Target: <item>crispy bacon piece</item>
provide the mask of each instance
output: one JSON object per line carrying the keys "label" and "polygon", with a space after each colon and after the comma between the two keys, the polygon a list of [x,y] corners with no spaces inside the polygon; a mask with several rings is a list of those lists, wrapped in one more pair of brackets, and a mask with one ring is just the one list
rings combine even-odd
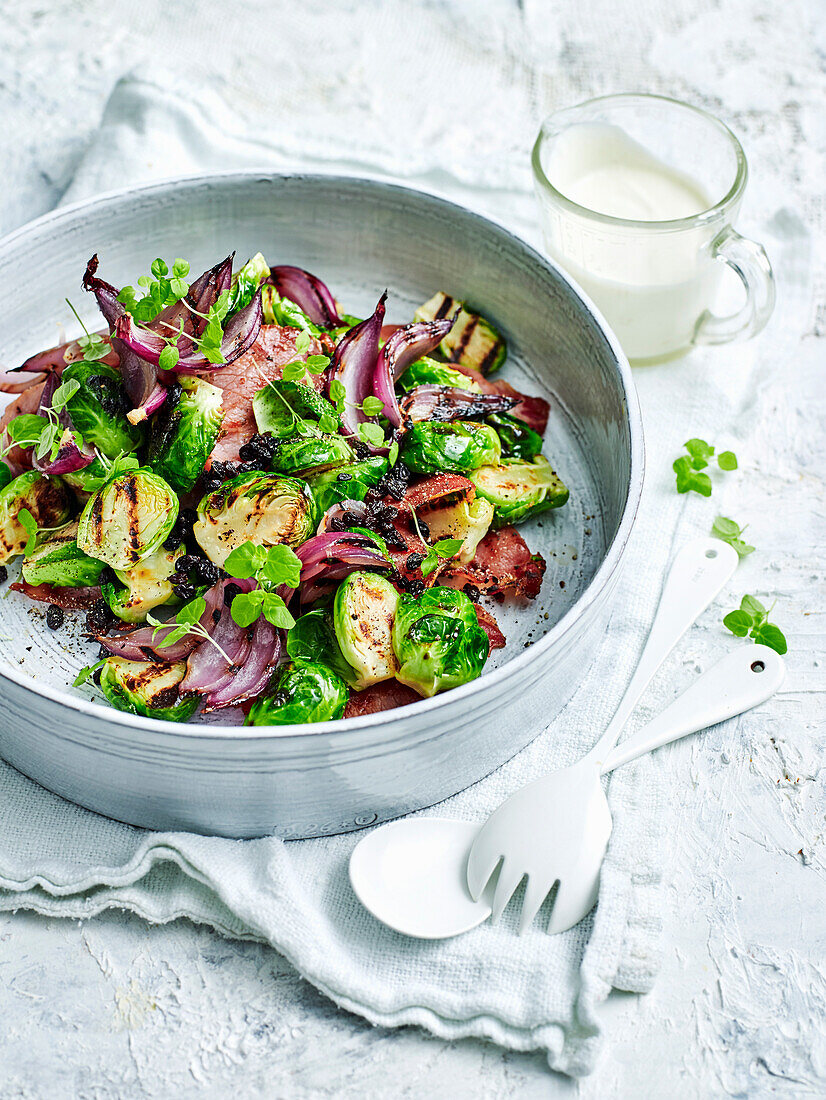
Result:
{"label": "crispy bacon piece", "polygon": [[88,608],[101,598],[101,590],[99,586],[87,587],[58,587],[47,584],[33,585],[23,579],[10,585],[12,590],[21,592],[33,600],[56,605],[65,609],[75,610]]}
{"label": "crispy bacon piece", "polygon": [[445,498],[454,498],[467,497],[468,501],[475,498],[475,487],[469,479],[455,473],[442,473],[427,477],[408,487],[401,502],[403,507],[418,509],[424,507],[432,507],[446,503]]}
{"label": "crispy bacon piece", "polygon": [[[206,372],[201,376],[224,391],[224,419],[220,435],[211,455],[212,461],[238,461],[240,447],[256,433],[252,402],[255,393],[269,381],[280,379],[285,365],[297,359],[296,340],[299,334],[299,329],[274,325],[263,325],[255,342],[248,352],[218,370]],[[320,392],[323,385],[323,375],[311,375],[312,386]],[[312,340],[308,354],[318,354],[324,350],[319,342]]]}
{"label": "crispy bacon piece", "polygon": [[533,599],[538,595],[546,567],[545,559],[540,554],[532,554],[519,533],[511,526],[495,531],[489,531],[479,544],[474,561],[464,565],[450,564],[443,573],[438,583],[461,589],[467,584],[473,585],[481,592],[487,593],[497,598]]}
{"label": "crispy bacon piece", "polygon": [[544,436],[551,407],[544,398],[525,395],[516,390],[507,382],[501,379],[493,380],[486,378],[476,370],[452,363],[451,367],[471,378],[479,385],[482,393],[497,394],[516,399],[518,403],[508,410],[515,416],[522,420],[535,431]]}
{"label": "crispy bacon piece", "polygon": [[477,603],[474,604],[479,624],[487,633],[491,650],[505,647],[506,643],[506,639],[501,631],[495,618],[488,610]]}
{"label": "crispy bacon piece", "polygon": [[362,691],[352,691],[344,712],[343,718],[359,717],[404,706],[416,701],[421,697],[413,689],[394,680],[388,680],[371,686]]}

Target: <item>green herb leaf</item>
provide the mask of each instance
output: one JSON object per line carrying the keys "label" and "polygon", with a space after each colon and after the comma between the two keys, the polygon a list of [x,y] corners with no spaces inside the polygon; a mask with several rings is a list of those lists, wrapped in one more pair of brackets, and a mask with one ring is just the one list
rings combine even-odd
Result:
{"label": "green herb leaf", "polygon": [[265,618],[270,624],[278,628],[291,629],[295,624],[295,620],[281,597],[275,593],[265,591],[262,601],[262,611]]}
{"label": "green herb leaf", "polygon": [[338,378],[333,378],[330,382],[328,388],[329,397],[335,406],[340,416],[344,411],[346,400],[346,390],[342,382]]}
{"label": "green herb leaf", "polygon": [[734,634],[739,637],[745,637],[751,628],[752,624],[751,616],[745,612],[740,610],[736,610],[727,614],[723,619],[724,626]]}
{"label": "green herb leaf", "polygon": [[11,471],[7,464],[3,462],[0,462],[0,490],[2,490],[12,479]]}
{"label": "green herb leaf", "polygon": [[280,544],[267,549],[265,563],[259,568],[258,575],[260,580],[274,587],[284,584],[294,589],[299,586],[302,562],[290,546]]}
{"label": "green herb leaf", "polygon": [[335,434],[338,430],[340,423],[337,417],[330,413],[325,413],[321,418],[319,422],[319,429],[324,434]]}
{"label": "green herb leaf", "polygon": [[162,349],[159,358],[159,367],[164,370],[170,370],[175,367],[179,359],[179,351],[176,346],[169,344]]}
{"label": "green herb leaf", "polygon": [[692,464],[691,458],[683,456],[674,461],[673,468],[676,474],[676,486],[678,493],[685,493],[693,491],[707,497],[712,494],[712,484],[708,475],[697,470]]}
{"label": "green herb leaf", "polygon": [[5,431],[9,440],[18,445],[32,445],[38,441],[44,429],[49,426],[49,421],[44,417],[37,414],[20,414],[9,421]]}
{"label": "green herb leaf", "polygon": [[232,617],[236,624],[244,628],[248,627],[258,619],[261,612],[263,598],[265,594],[262,589],[258,588],[248,593],[241,593],[235,596],[230,609]]}
{"label": "green herb leaf", "polygon": [[767,608],[755,597],[751,595],[746,595],[742,598],[740,610],[748,614],[756,622],[762,621],[768,614]]}
{"label": "green herb leaf", "polygon": [[692,438],[684,444],[685,448],[689,453],[691,462],[694,469],[699,470],[705,468],[708,464],[708,459],[714,455],[714,447],[710,445],[704,440],[697,438]]}
{"label": "green herb leaf", "polygon": [[177,612],[175,619],[178,624],[185,625],[192,625],[200,620],[206,610],[206,600],[202,597],[197,597],[182,606]]}
{"label": "green herb leaf", "polygon": [[381,427],[377,424],[369,422],[365,422],[358,425],[358,434],[360,439],[364,442],[378,447],[382,445],[385,441],[384,433]]}
{"label": "green herb leaf", "polygon": [[781,655],[787,653],[787,641],[781,630],[776,625],[769,623],[765,623],[756,628],[751,634],[756,643],[765,645],[771,648]]}
{"label": "green herb leaf", "polygon": [[461,550],[464,540],[452,538],[447,538],[438,541],[434,544],[433,548],[440,557],[445,558],[452,558]]}
{"label": "green herb leaf", "polygon": [[725,451],[718,454],[717,461],[720,468],[725,471],[731,471],[738,468],[738,464],[736,456],[732,451]]}
{"label": "green herb leaf", "polygon": [[248,540],[228,554],[224,564],[225,571],[232,577],[240,579],[247,579],[254,576],[267,560],[267,550],[262,546],[258,546]]}
{"label": "green herb leaf", "polygon": [[306,371],[305,362],[298,360],[284,365],[282,372],[282,379],[285,381],[300,381],[305,375]]}
{"label": "green herb leaf", "polygon": [[389,466],[392,467],[396,464],[399,454],[399,443],[394,439],[389,448],[388,457]]}
{"label": "green herb leaf", "polygon": [[107,657],[102,659],[81,669],[73,682],[73,686],[77,687],[85,683],[94,672],[105,664]]}
{"label": "green herb leaf", "polygon": [[369,396],[364,399],[361,407],[365,414],[369,416],[376,416],[382,412],[384,405],[382,400],[374,396]]}
{"label": "green herb leaf", "polygon": [[718,516],[713,523],[711,532],[713,536],[727,543],[735,549],[741,559],[753,552],[755,548],[744,541],[741,537],[746,528],[741,528],[737,522],[727,517]]}

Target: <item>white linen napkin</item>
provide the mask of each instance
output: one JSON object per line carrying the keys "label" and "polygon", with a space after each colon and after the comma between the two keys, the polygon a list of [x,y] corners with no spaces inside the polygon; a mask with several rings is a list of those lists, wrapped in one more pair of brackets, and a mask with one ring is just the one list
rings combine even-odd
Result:
{"label": "white linen napkin", "polygon": [[[264,940],[286,956],[301,974],[341,1006],[380,1026],[421,1025],[442,1038],[484,1037],[513,1050],[543,1049],[552,1068],[577,1076],[593,1069],[601,1038],[598,1007],[612,988],[645,992],[654,981],[659,962],[663,871],[669,822],[659,760],[650,756],[615,773],[607,789],[615,822],[595,913],[566,934],[549,938],[536,928],[517,938],[512,916],[449,941],[420,943],[387,930],[361,908],[348,885],[347,860],[361,834],[287,843],[271,838],[244,842],[186,834],[154,834],[114,822],[65,802],[0,762],[0,910],[29,909],[52,916],[88,917],[108,908],[127,908],[156,923],[187,916],[232,937]],[[325,133],[325,103],[309,104],[301,128],[247,88],[145,72],[119,82],[65,201],[151,178],[243,166],[392,174],[495,215],[535,239],[525,158],[526,134],[510,130],[520,155],[490,157],[485,168],[460,146],[463,129],[411,126],[403,157],[382,138],[382,118],[372,130],[346,134],[347,153]],[[704,357],[641,376],[650,474],[609,629],[593,668],[582,670],[582,686],[548,732],[487,779],[438,807],[436,813],[480,822],[505,796],[542,771],[572,762],[587,750],[612,714],[639,654],[674,546],[709,526],[707,510],[674,493],[670,464],[685,437],[707,431],[720,445],[738,442],[734,426],[751,390],[771,368],[766,343],[759,363],[751,350],[729,353],[727,371],[710,373]],[[464,75],[491,101],[488,73]],[[674,694],[660,683],[649,697],[659,707]],[[524,121],[530,115],[512,98],[508,108]]]}

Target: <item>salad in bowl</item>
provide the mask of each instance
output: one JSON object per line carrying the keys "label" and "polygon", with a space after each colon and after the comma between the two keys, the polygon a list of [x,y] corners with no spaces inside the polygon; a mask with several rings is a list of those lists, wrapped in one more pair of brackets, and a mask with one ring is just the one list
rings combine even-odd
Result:
{"label": "salad in bowl", "polygon": [[520,522],[567,503],[568,490],[541,449],[550,407],[544,399],[519,393],[497,375],[508,354],[504,337],[469,305],[439,290],[404,325],[385,325],[386,292],[366,320],[347,315],[320,278],[292,265],[270,266],[260,253],[234,272],[232,255],[191,281],[187,262],[155,260],[136,286],[117,288],[99,277],[97,256],[88,262],[82,287],[96,299],[106,327],[35,355],[4,377],[0,387],[17,395],[1,419],[0,566],[20,568],[11,588],[46,607],[46,628],[63,629],[65,609],[85,612],[84,634],[100,651],[75,682],[92,677],[110,704],[129,713],[179,722],[228,708],[248,725],[291,725],[365,715],[443,692],[480,676],[491,651],[506,644],[494,616],[497,601],[528,605],[538,595],[546,564],[516,530]]}

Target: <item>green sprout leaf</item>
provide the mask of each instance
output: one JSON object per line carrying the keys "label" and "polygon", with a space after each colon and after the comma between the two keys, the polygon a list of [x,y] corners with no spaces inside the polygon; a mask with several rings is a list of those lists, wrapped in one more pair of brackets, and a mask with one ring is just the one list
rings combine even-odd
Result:
{"label": "green sprout leaf", "polygon": [[461,539],[447,539],[438,540],[429,550],[421,566],[422,576],[429,576],[437,566],[439,559],[449,559],[453,557],[460,551],[463,544]]}
{"label": "green sprout leaf", "polygon": [[700,470],[704,468],[708,465],[708,459],[714,455],[714,447],[710,445],[704,440],[697,438],[692,438],[684,444],[685,449],[688,451],[691,463],[695,470]]}
{"label": "green sprout leaf", "polygon": [[723,622],[724,626],[734,634],[739,637],[745,637],[748,633],[752,625],[752,617],[745,612],[736,610],[729,613],[724,617]]}
{"label": "green sprout leaf", "polygon": [[759,626],[751,633],[756,643],[765,645],[771,648],[781,655],[785,654],[788,648],[786,639],[782,632],[776,625],[769,623],[764,623]]}
{"label": "green sprout leaf", "polygon": [[270,592],[264,592],[262,602],[262,611],[265,618],[270,624],[278,628],[291,629],[295,624],[295,620],[287,608],[285,602],[278,594]]}
{"label": "green sprout leaf", "polygon": [[[678,457],[672,465],[676,475],[676,488],[679,493],[696,492],[704,496],[710,496],[712,492],[712,483],[710,477],[704,471],[715,454],[715,448],[703,439],[693,438],[685,442],[684,446],[688,454]],[[736,470],[738,465],[736,455],[730,451],[725,451],[717,455],[717,464],[722,471]],[[735,545],[742,557],[750,551],[746,550],[742,553]]]}
{"label": "green sprout leaf", "polygon": [[390,467],[393,467],[397,462],[399,454],[399,445],[397,440],[393,440],[390,446],[388,454],[388,460]]}
{"label": "green sprout leaf", "polygon": [[384,405],[382,400],[374,396],[368,396],[363,400],[361,408],[366,415],[371,416],[377,416],[382,412]]}
{"label": "green sprout leaf", "polygon": [[17,517],[27,534],[27,541],[23,553],[26,558],[31,554],[35,547],[38,533],[38,526],[36,521],[30,510],[24,507],[18,513]]}
{"label": "green sprout leaf", "polygon": [[258,581],[269,586],[276,587],[283,584],[295,589],[299,585],[302,562],[290,546],[279,544],[268,549],[266,553],[266,560],[263,565],[258,568]]}
{"label": "green sprout leaf", "polygon": [[164,370],[170,370],[175,367],[179,359],[179,352],[177,347],[168,343],[162,350],[159,357],[159,367]]}

